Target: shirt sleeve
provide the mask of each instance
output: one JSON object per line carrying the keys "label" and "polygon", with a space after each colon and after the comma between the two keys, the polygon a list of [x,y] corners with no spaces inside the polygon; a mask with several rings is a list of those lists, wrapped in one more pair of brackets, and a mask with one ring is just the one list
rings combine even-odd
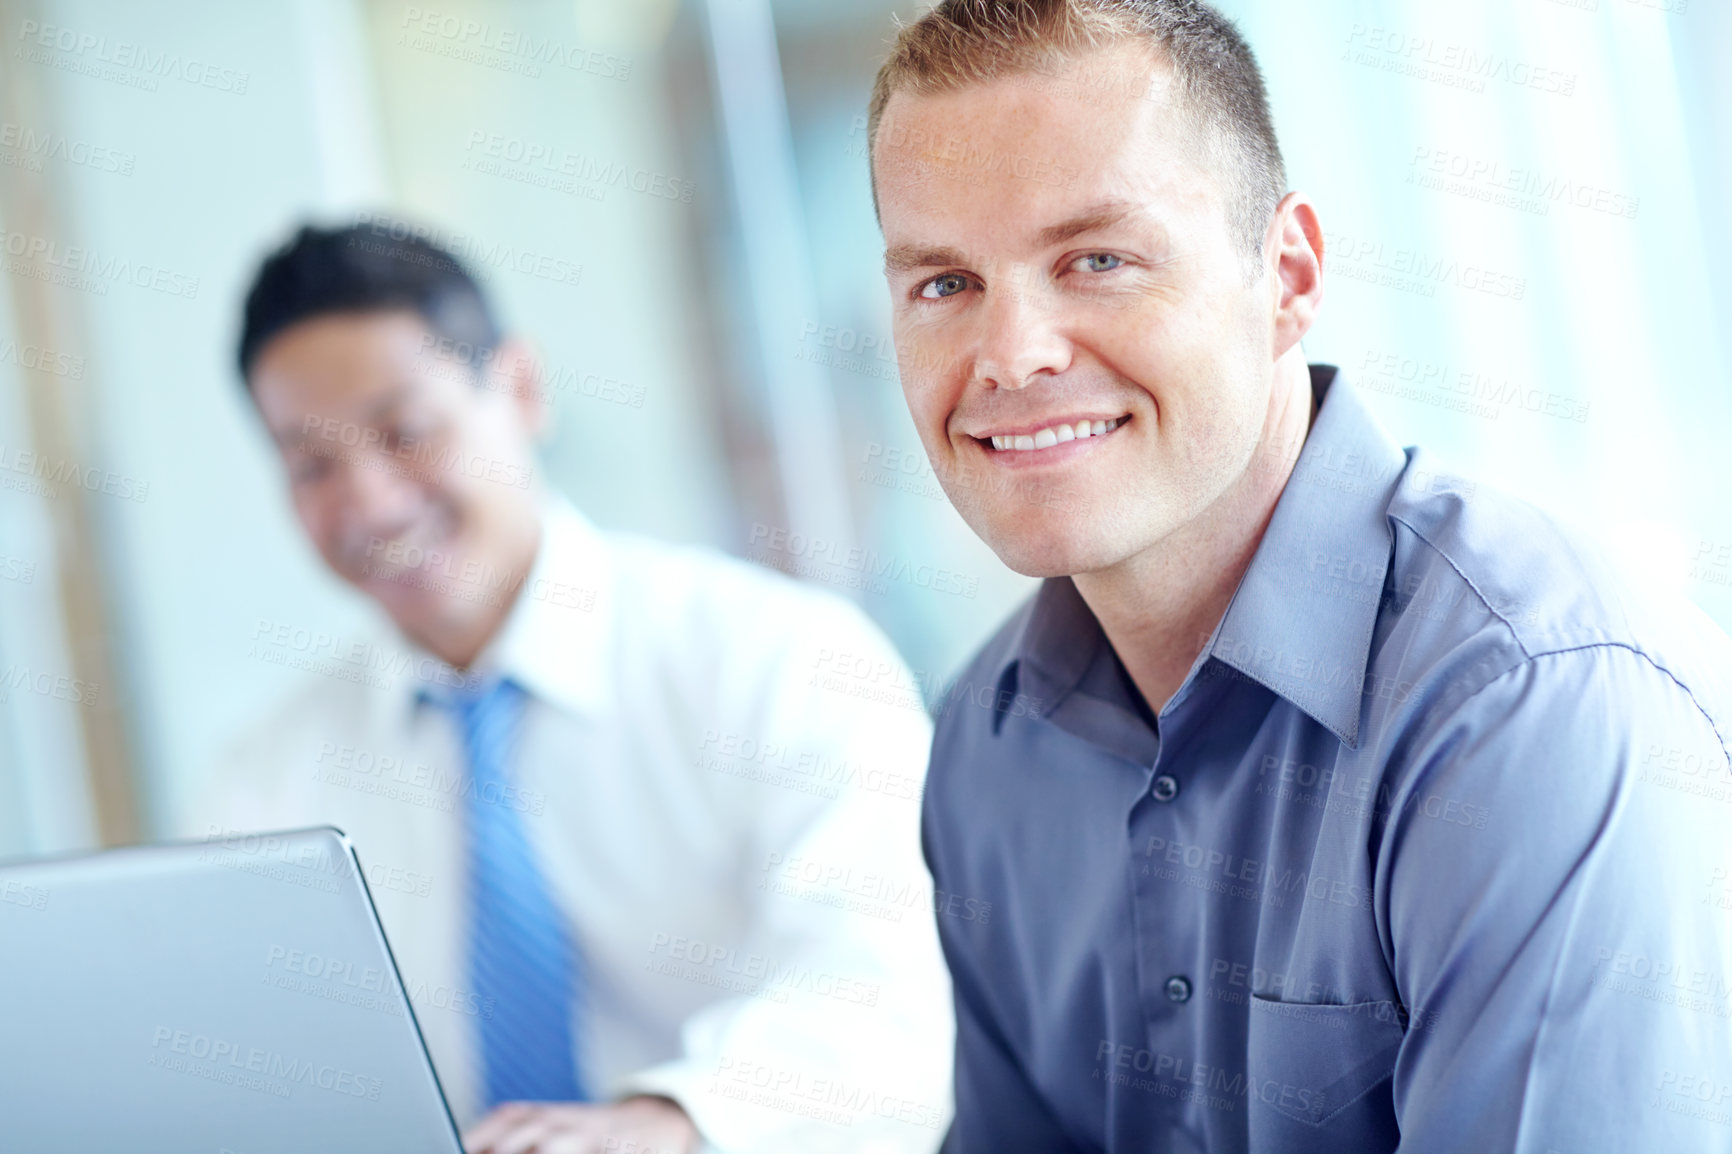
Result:
{"label": "shirt sleeve", "polygon": [[[730,958],[746,990],[703,1006],[682,1028],[682,1056],[628,1077],[624,1092],[662,1094],[680,1102],[715,1152],[811,1154],[833,1151],[932,1154],[951,1116],[949,984],[935,934],[931,881],[919,854],[918,821],[931,729],[917,694],[886,696],[872,688],[915,683],[889,642],[853,607],[825,598],[821,609],[779,632],[786,644],[760,635],[752,651],[781,650],[770,667],[728,674],[737,722],[721,725],[774,745],[777,765],[825,765],[806,790],[770,783],[740,795],[751,800],[733,811],[749,840],[741,887],[749,930]],[[823,676],[843,653],[852,667],[874,671],[865,682]]]}
{"label": "shirt sleeve", "polygon": [[[1488,684],[1421,742],[1377,856],[1378,914],[1409,1020],[1392,1087],[1404,1154],[1472,1149],[1530,1151],[1732,1150],[1732,1041],[1728,981],[1732,979],[1728,818],[1726,795],[1728,767],[1723,741],[1686,687],[1631,648],[1603,645],[1537,656]],[[1429,799],[1483,806],[1485,828],[1432,819]]]}

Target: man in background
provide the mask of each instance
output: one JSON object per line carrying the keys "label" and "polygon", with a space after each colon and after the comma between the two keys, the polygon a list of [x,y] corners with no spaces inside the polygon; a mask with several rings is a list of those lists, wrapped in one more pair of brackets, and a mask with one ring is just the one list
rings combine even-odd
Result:
{"label": "man in background", "polygon": [[1428,453],[1393,445],[1339,371],[1307,362],[1301,345],[1324,301],[1324,239],[1317,206],[1289,189],[1257,62],[1231,23],[1197,0],[945,0],[902,30],[876,83],[868,123],[903,391],[936,473],[969,525],[1016,571],[1046,580],[977,656],[965,678],[1049,703],[1038,715],[955,709],[937,724],[923,829],[935,884],[994,902],[989,924],[939,920],[958,1010],[957,1095],[950,1154],[1146,1151],[1278,1154],[1732,1150],[1732,955],[1726,814],[1690,790],[1727,777],[1732,685],[1727,637],[1694,607],[1632,588],[1586,543],[1526,503],[1441,473]]}
{"label": "man in background", "polygon": [[838,654],[893,670],[901,661],[880,632],[847,603],[721,555],[600,530],[538,479],[533,447],[547,413],[531,348],[501,333],[477,284],[449,253],[389,225],[303,230],[264,263],[245,302],[239,370],[282,462],[295,515],[329,569],[380,607],[396,629],[364,647],[356,678],[318,676],[238,746],[216,778],[197,833],[334,823],[354,839],[435,1063],[471,1151],[770,1151],[931,1151],[948,1114],[949,1006],[915,826],[930,729],[924,714],[821,688],[813,675]]}

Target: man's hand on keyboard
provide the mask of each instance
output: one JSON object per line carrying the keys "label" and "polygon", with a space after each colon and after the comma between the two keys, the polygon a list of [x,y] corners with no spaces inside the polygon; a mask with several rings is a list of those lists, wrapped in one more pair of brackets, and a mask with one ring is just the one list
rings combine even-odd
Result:
{"label": "man's hand on keyboard", "polygon": [[695,1154],[702,1139],[681,1107],[667,1098],[639,1096],[608,1104],[575,1104],[510,1102],[497,1108],[462,1135],[467,1154],[595,1154],[631,1151],[643,1154]]}

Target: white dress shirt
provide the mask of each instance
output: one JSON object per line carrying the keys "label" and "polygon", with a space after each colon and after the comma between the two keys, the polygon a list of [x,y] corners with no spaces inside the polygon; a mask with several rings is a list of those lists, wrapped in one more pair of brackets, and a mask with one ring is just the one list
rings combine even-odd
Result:
{"label": "white dress shirt", "polygon": [[[953,1033],[949,986],[935,938],[932,885],[920,855],[917,827],[931,727],[916,703],[876,688],[912,684],[897,653],[861,612],[840,599],[714,552],[599,531],[563,500],[548,500],[538,558],[502,629],[473,668],[516,679],[530,695],[512,765],[519,792],[489,800],[516,807],[586,963],[577,1034],[579,1071],[598,1100],[643,1091],[677,1099],[716,1151],[910,1152],[935,1150],[949,1121]],[[309,675],[310,684],[232,752],[186,825],[192,834],[335,824],[353,840],[458,1124],[479,1116],[479,1003],[465,973],[464,789],[473,787],[452,715],[417,698],[456,682],[454,671],[392,633]]]}

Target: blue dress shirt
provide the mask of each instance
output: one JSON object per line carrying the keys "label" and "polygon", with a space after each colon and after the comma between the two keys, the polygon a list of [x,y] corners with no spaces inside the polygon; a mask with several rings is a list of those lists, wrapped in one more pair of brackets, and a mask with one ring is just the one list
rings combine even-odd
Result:
{"label": "blue dress shirt", "polygon": [[938,917],[958,1014],[955,1121],[944,1148],[952,1154],[1091,1151],[1361,1154],[1459,1151],[1558,1154],[1732,1151],[1732,695],[1732,643],[1694,607],[1633,590],[1589,547],[1523,501],[1440,472],[1426,452],[1395,447],[1332,367],[1311,369],[1321,408],[1248,571],[1177,693],[1154,718],[1069,578],[1049,579],[982,650],[939,717],[924,808],[923,841],[937,890],[991,905],[991,918]]}

